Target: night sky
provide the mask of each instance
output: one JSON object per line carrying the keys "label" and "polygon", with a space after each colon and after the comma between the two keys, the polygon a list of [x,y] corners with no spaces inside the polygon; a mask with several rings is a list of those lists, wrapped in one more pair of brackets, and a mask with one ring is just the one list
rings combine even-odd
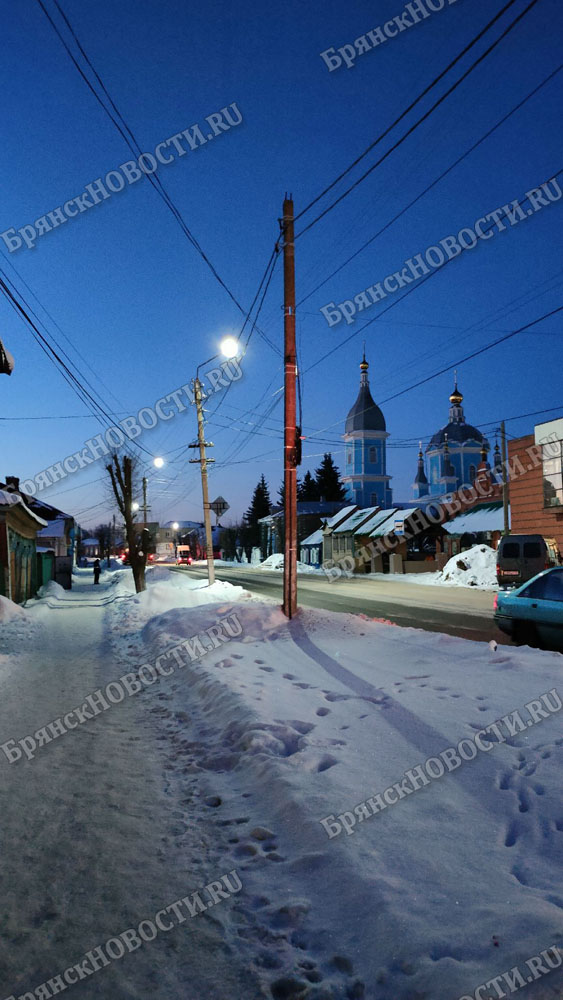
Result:
{"label": "night sky", "polygon": [[[535,423],[563,414],[561,313],[460,365],[461,358],[563,304],[563,198],[452,261],[400,302],[402,291],[360,314],[354,323],[329,327],[319,307],[350,298],[404,266],[404,261],[562,171],[561,71],[360,254],[320,288],[309,294],[554,71],[560,65],[563,13],[560,0],[541,0],[441,106],[343,201],[296,241],[298,350],[302,377],[304,475],[329,449],[342,470],[344,419],[357,394],[364,338],[373,395],[384,411],[390,435],[387,454],[395,500],[410,499],[419,440],[445,424],[456,364],[467,418],[491,437],[503,417],[510,435],[530,433]],[[61,0],[61,5],[98,74],[144,151],[198,122],[207,135],[206,116],[236,101],[244,122],[157,171],[160,179],[221,278],[246,310],[251,306],[278,235],[283,196],[291,191],[298,214],[398,116],[505,4],[499,0],[459,0],[357,59],[354,68],[329,71],[319,53],[350,42],[403,11],[401,0],[279,4]],[[41,320],[44,335],[60,344],[106,410],[123,418],[190,381],[197,365],[216,353],[222,335],[239,333],[244,318],[145,178],[11,255],[0,240],[0,267]],[[86,86],[36,0],[3,1],[1,231],[20,228],[84,191],[86,185],[133,157],[123,139]],[[244,360],[244,378],[209,403],[207,437],[215,443],[209,492],[227,497],[233,518],[244,512],[261,471],[276,495],[282,473],[282,267],[279,259]],[[1,380],[2,456],[0,474],[28,478],[75,451],[102,429],[2,296],[0,303],[0,336],[16,360],[15,372]],[[157,472],[145,451],[153,519],[202,519],[198,467],[188,463],[196,430],[194,407],[139,438],[152,455],[165,455],[167,465]],[[296,225],[297,234],[391,146],[527,5],[528,0],[517,0],[494,27],[401,124]],[[91,527],[112,513],[102,461],[40,494]],[[53,0],[43,2],[79,59],[78,51]],[[445,367],[450,370],[415,389],[409,387]],[[362,332],[362,327],[396,299],[396,305]]]}

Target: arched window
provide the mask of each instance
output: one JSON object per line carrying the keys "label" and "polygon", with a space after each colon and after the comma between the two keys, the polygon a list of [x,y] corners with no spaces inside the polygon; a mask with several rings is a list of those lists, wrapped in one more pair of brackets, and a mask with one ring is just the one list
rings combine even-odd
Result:
{"label": "arched window", "polygon": [[472,463],[469,468],[469,480],[472,485],[476,477],[476,466]]}

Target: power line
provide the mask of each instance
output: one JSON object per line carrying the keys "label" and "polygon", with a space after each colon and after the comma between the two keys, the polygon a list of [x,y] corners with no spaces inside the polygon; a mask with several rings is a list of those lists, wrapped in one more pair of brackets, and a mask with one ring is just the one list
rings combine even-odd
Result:
{"label": "power line", "polygon": [[[131,151],[137,158],[142,154],[142,150],[132,130],[119,110],[97,71],[86,53],[61,5],[55,0],[54,3],[65,23],[82,56],[101,88],[115,114],[108,108],[82,68],[42,0],[38,0],[39,5],[75,67],[94,97],[122,137]],[[218,282],[227,293],[240,312],[245,315],[246,311],[220,275],[188,226],[182,214],[174,202],[158,176],[147,174],[147,178],[175,218],[188,240],[206,264]],[[267,343],[270,343],[265,334],[259,331]]]}
{"label": "power line", "polygon": [[[373,323],[381,319],[381,317],[401,303],[411,294],[418,290],[439,273],[440,273],[452,262],[452,257],[444,262],[439,268],[429,272],[429,274],[423,277],[421,281],[413,285],[406,290],[403,295],[395,299],[379,313],[353,332],[311,364],[306,370],[306,373],[316,367],[346,344],[352,339],[357,336]],[[465,253],[469,252],[469,248],[462,248],[462,252],[453,259],[459,260]],[[563,167],[555,172],[552,176],[556,177],[563,172]],[[499,216],[499,220],[508,216],[505,211],[503,216]],[[490,229],[494,226],[495,222],[493,222]],[[525,203],[526,198],[522,199]]]}
{"label": "power line", "polygon": [[552,72],[535,88],[531,91],[478,140],[471,146],[423,190],[359,248],[323,280],[318,284],[297,303],[297,307],[306,301],[361,253],[389,228],[451,172],[514,114],[519,110],[563,69],[563,62]]}
{"label": "power line", "polygon": [[[454,83],[384,154],[347,189],[295,236],[296,240],[310,229],[331,211],[374,171],[379,166],[425,121],[430,117],[433,113],[490,54],[519,22],[536,4],[539,0],[530,0],[528,6],[508,25],[497,39],[488,47]],[[455,64],[486,32],[516,0],[510,0],[503,9],[499,12],[458,56],[451,65]],[[317,201],[344,176],[398,123],[394,122],[391,126],[368,147],[361,156],[326,189],[314,200]],[[449,71],[450,65],[432,83],[400,117],[397,121],[401,120],[424,95],[430,89]],[[314,202],[312,202],[300,215],[309,209]]]}

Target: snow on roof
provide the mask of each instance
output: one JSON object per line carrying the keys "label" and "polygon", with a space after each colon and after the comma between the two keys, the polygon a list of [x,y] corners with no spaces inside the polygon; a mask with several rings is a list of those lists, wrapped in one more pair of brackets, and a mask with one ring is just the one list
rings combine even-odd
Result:
{"label": "snow on roof", "polygon": [[299,544],[300,546],[307,545],[318,545],[322,543],[323,538],[323,534],[322,529],[319,528],[314,532],[306,538],[302,540]]}
{"label": "snow on roof", "polygon": [[93,537],[90,537],[82,539],[82,545],[98,545],[100,544],[98,539]]}
{"label": "snow on roof", "polygon": [[357,510],[347,518],[344,523],[335,528],[333,533],[335,534],[353,531],[354,532],[361,523],[366,520],[379,509],[375,506]]}
{"label": "snow on roof", "polygon": [[326,525],[330,528],[337,524],[341,521],[348,518],[351,514],[356,508],[356,504],[352,504],[341,509],[335,514],[327,520]]}
{"label": "snow on roof", "polygon": [[47,523],[47,527],[42,529],[38,533],[38,537],[63,538],[65,534],[65,518],[57,518]]}
{"label": "snow on roof", "polygon": [[396,508],[381,512],[382,515],[386,514],[390,515],[388,520],[382,518],[370,533],[370,537],[380,537],[390,533],[394,530],[396,521],[405,521],[416,512],[420,508],[412,507],[414,508],[400,509]]}
{"label": "snow on roof", "polygon": [[4,490],[0,490],[0,506],[9,506],[20,505],[29,516],[42,526],[46,526],[48,522],[37,515],[27,507],[21,495],[17,493]]}
{"label": "snow on roof", "polygon": [[459,514],[450,521],[443,524],[443,528],[450,534],[461,535],[467,533],[472,533],[502,531],[504,527],[503,502],[493,502],[486,504],[481,504],[463,513]]}
{"label": "snow on roof", "polygon": [[378,509],[374,514],[365,524],[363,524],[359,533],[364,534],[369,534],[381,524],[389,519],[392,515],[397,513],[397,508],[389,508],[387,509]]}

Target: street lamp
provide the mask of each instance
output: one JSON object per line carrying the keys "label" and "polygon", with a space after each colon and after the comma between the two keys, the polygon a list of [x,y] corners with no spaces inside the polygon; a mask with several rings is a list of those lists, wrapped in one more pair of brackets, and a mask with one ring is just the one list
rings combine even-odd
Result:
{"label": "street lamp", "polygon": [[161,457],[155,457],[153,461],[154,466],[159,469],[163,467],[165,463],[164,464],[164,459]]}
{"label": "street lamp", "polygon": [[[197,366],[195,379],[193,380],[194,396],[197,411],[198,433],[198,442],[189,446],[191,448],[199,448],[199,459],[190,460],[191,463],[199,463],[201,470],[202,491],[206,546],[208,574],[208,585],[211,586],[215,581],[212,532],[210,514],[208,487],[207,464],[215,460],[206,458],[206,447],[212,447],[211,443],[205,441],[203,408],[202,403],[202,387],[199,377],[200,368],[215,360],[220,354],[216,354],[205,362]],[[220,343],[220,353],[227,358],[233,358],[240,353],[240,346],[235,337],[227,336]]]}

